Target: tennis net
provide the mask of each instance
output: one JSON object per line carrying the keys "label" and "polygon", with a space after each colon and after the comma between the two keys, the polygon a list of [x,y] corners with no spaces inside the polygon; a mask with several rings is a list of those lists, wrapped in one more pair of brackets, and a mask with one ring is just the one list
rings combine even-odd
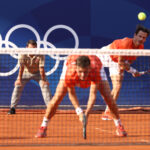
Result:
{"label": "tennis net", "polygon": [[[135,144],[150,144],[149,136],[150,132],[149,126],[150,114],[150,82],[149,78],[150,60],[150,50],[126,50],[88,49],[58,49],[46,48],[48,49],[41,48],[35,49],[37,48],[0,48],[0,97],[1,101],[0,110],[1,125],[0,132],[0,145],[106,145]],[[88,120],[87,129],[87,136],[86,141],[82,135],[82,126],[68,97],[69,96],[65,96],[58,108],[54,117],[50,120],[47,132],[47,137],[39,139],[34,137],[41,124],[45,112],[46,106],[43,99],[44,97],[41,92],[39,83],[32,76],[30,79],[22,90],[20,100],[17,104],[16,109],[16,113],[12,115],[8,115],[11,103],[12,95],[14,88],[14,84],[18,76],[20,65],[18,61],[19,57],[23,55],[33,55],[38,56],[45,55],[45,65],[44,67],[52,96],[54,95],[61,75],[64,62],[68,55],[97,55],[103,64],[111,89],[113,88],[109,69],[115,66],[110,65],[111,57],[109,56],[116,55],[130,57],[138,57],[134,63],[130,65],[135,69],[140,72],[140,77],[133,77],[132,73],[125,71],[121,89],[117,102],[121,120],[128,134],[128,136],[124,138],[116,136],[114,121],[106,121],[102,120],[102,114],[107,106],[98,91],[97,98]],[[86,108],[89,95],[89,88],[85,89],[76,87],[76,94],[78,98],[80,106],[85,110]]]}

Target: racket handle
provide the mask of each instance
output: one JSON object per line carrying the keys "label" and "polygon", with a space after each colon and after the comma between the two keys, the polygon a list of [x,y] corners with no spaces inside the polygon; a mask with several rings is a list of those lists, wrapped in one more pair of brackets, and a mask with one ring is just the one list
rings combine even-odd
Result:
{"label": "racket handle", "polygon": [[138,73],[141,75],[150,74],[150,70],[146,70],[148,71],[142,71]]}
{"label": "racket handle", "polygon": [[138,73],[141,75],[143,75],[147,73],[147,71],[143,71]]}
{"label": "racket handle", "polygon": [[83,138],[86,139],[86,117],[84,113],[83,116]]}
{"label": "racket handle", "polygon": [[148,71],[142,71],[138,73],[140,73],[140,75],[148,74],[150,72]]}

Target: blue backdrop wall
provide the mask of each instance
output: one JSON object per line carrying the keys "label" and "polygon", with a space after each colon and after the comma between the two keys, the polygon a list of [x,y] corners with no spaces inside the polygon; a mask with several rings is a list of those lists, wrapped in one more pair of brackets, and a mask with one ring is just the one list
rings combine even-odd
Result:
{"label": "blue backdrop wall", "polygon": [[[100,48],[110,43],[116,39],[126,37],[132,37],[134,33],[136,25],[140,23],[150,28],[150,0],[41,0],[32,0],[28,1],[12,0],[14,1],[6,0],[1,2],[0,9],[0,47],[26,47],[26,42],[30,39],[35,39],[39,43],[38,47],[76,48]],[[119,97],[118,104],[123,104],[130,105],[139,104],[143,105],[150,104],[150,81],[147,75],[137,78],[130,77],[132,75],[125,73],[125,80]],[[17,62],[17,56],[0,56],[0,105],[9,105],[16,78],[18,73]],[[38,84],[32,81],[27,84],[24,90],[19,104],[34,105],[39,105],[44,104]],[[63,64],[63,60],[60,61],[56,70],[53,69],[57,62],[55,58],[46,56],[46,61],[50,61],[52,65],[46,65],[45,68],[50,84],[50,88],[53,95],[57,85]],[[77,92],[83,94],[78,94],[80,102],[80,104],[85,104],[88,97],[88,90],[77,89]],[[144,59],[140,57],[133,66],[140,65],[144,60],[145,66],[143,69],[148,69],[150,61],[149,56]],[[137,15],[140,11],[144,11],[147,15],[147,19],[141,22],[137,19]],[[99,93],[96,104],[104,104],[100,97]],[[70,103],[67,97],[62,101],[62,104],[70,104]],[[150,44],[149,37],[145,44],[145,48],[148,49]],[[140,70],[142,68],[135,67]],[[106,69],[107,75],[109,71]],[[6,60],[10,62],[10,65]]]}

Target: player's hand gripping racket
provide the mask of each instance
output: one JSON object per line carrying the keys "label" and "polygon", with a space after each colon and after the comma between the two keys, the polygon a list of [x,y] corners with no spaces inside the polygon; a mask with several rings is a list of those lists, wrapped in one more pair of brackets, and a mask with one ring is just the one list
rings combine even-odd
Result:
{"label": "player's hand gripping racket", "polygon": [[145,71],[139,72],[140,75],[150,74],[150,70]]}
{"label": "player's hand gripping racket", "polygon": [[86,117],[84,113],[83,115],[83,138],[86,139],[86,125],[87,127],[86,121]]}

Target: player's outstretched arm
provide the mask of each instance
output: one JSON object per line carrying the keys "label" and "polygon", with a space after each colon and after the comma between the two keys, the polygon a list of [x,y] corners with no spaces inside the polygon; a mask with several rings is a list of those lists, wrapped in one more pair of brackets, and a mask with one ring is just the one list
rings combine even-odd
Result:
{"label": "player's outstretched arm", "polygon": [[88,101],[87,108],[85,112],[85,115],[88,116],[91,109],[92,109],[96,99],[97,89],[98,85],[96,84],[91,84],[90,91],[89,100]]}
{"label": "player's outstretched arm", "polygon": [[70,100],[72,103],[75,109],[79,107],[79,102],[76,95],[75,88],[73,87],[68,87],[67,90],[68,88],[68,93]]}
{"label": "player's outstretched arm", "polygon": [[119,56],[118,59],[119,68],[122,70],[129,70],[130,66],[130,64],[125,61],[122,56]]}
{"label": "player's outstretched arm", "polygon": [[83,121],[83,111],[80,107],[79,102],[76,95],[75,88],[73,87],[68,87],[68,93],[70,100],[72,103],[75,109],[78,116],[79,116],[79,119],[82,123]]}

